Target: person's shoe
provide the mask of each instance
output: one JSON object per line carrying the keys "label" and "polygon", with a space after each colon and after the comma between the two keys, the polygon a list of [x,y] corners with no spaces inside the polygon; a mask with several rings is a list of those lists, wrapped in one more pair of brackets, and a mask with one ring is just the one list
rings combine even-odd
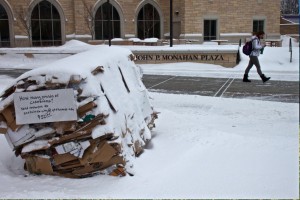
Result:
{"label": "person's shoe", "polygon": [[251,82],[248,78],[248,76],[249,75],[245,74],[244,73],[243,82]]}
{"label": "person's shoe", "polygon": [[270,80],[271,77],[266,77],[263,73],[261,76],[262,81],[265,82],[269,80]]}

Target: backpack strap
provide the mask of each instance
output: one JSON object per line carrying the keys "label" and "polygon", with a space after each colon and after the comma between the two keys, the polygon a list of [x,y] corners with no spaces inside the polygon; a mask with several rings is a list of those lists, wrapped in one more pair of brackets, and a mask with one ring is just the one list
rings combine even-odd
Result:
{"label": "backpack strap", "polygon": [[254,50],[253,47],[254,47],[253,42],[256,40],[260,41],[259,38],[255,37],[254,39],[251,39],[252,45],[252,52]]}

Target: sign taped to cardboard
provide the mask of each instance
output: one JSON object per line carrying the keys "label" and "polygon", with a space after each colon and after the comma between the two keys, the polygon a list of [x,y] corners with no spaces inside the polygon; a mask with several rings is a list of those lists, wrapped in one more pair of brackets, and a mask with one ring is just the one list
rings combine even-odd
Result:
{"label": "sign taped to cardboard", "polygon": [[60,89],[58,90],[52,90],[29,92],[22,92],[14,94],[14,104],[15,108],[16,122],[18,125],[23,124],[42,123],[49,122],[68,121],[72,121],[77,120],[77,110],[73,89]]}

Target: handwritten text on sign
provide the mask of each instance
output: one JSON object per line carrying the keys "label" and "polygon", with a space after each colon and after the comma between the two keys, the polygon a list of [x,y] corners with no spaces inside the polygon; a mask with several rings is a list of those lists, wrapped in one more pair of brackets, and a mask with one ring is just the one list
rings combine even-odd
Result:
{"label": "handwritten text on sign", "polygon": [[42,123],[46,122],[69,121],[77,120],[77,110],[74,95],[73,89],[62,89],[60,90],[53,90],[30,92],[23,92],[14,94],[14,101],[16,118],[16,122],[18,125],[21,124]]}

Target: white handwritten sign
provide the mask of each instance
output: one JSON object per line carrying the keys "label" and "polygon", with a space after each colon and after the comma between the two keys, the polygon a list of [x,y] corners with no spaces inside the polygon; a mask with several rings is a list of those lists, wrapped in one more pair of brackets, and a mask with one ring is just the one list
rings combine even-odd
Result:
{"label": "white handwritten sign", "polygon": [[22,92],[14,94],[14,104],[15,108],[16,122],[18,125],[23,124],[42,123],[46,122],[69,121],[77,120],[77,109],[74,97],[73,89],[61,89],[59,90],[52,90],[29,92]]}

